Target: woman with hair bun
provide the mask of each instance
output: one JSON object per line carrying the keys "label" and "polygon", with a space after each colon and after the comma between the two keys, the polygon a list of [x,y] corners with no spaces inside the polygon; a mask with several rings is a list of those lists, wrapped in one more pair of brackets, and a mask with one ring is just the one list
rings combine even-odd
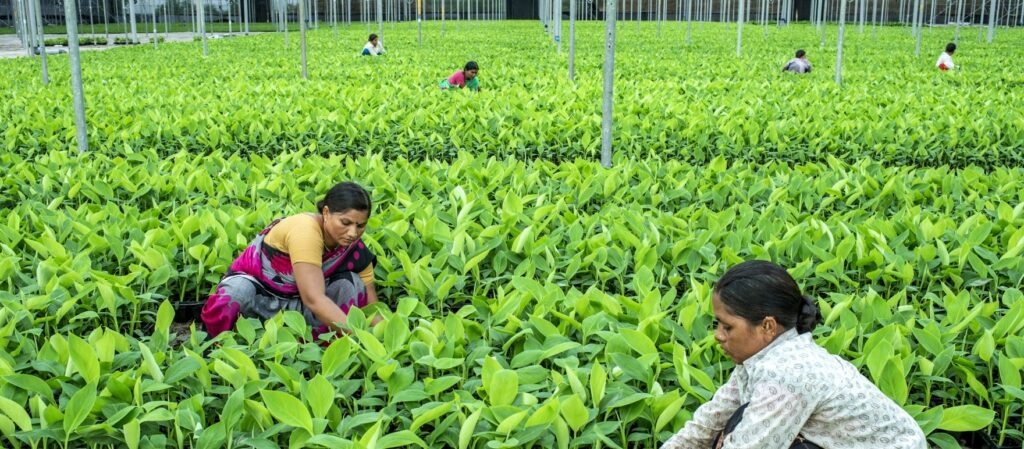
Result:
{"label": "woman with hair bun", "polygon": [[749,449],[822,448],[837,449],[886,448],[923,449],[927,447],[924,434],[914,419],[859,372],[852,364],[817,345],[810,334],[821,317],[814,299],[802,294],[794,279],[781,266],[765,261],[748,261],[732,267],[718,281],[713,291],[712,303],[717,324],[714,334],[723,351],[737,364],[729,379],[708,402],[700,406],[683,428],[663,445],[661,449]]}
{"label": "woman with hair bun", "polygon": [[233,262],[202,310],[201,317],[211,337],[232,328],[240,315],[268,319],[280,311],[291,310],[301,313],[314,329],[314,337],[330,330],[344,331],[350,307],[363,307],[378,301],[373,279],[375,257],[361,239],[371,212],[371,200],[368,192],[357,183],[342,182],[333,186],[318,204],[316,213],[302,213],[275,220],[267,226]]}

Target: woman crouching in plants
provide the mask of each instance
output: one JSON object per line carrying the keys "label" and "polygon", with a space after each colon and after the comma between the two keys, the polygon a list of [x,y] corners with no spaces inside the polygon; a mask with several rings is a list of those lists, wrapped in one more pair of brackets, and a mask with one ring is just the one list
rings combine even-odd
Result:
{"label": "woman crouching in plants", "polygon": [[748,261],[733,267],[720,278],[712,293],[713,308],[717,323],[715,338],[736,366],[727,383],[717,390],[712,399],[698,408],[689,422],[663,445],[663,449],[721,448],[726,449],[746,448],[769,449],[800,448],[873,448],[926,449],[926,439],[915,420],[845,360],[829,353],[814,342],[811,331],[820,319],[820,313],[813,299],[803,295],[793,278],[781,266],[765,261]]}
{"label": "woman crouching in plants", "polygon": [[367,191],[354,182],[342,182],[332,187],[317,205],[318,213],[302,213],[274,221],[262,231],[231,265],[215,291],[208,299],[200,315],[211,337],[232,328],[240,315],[267,319],[281,311],[293,310],[301,313],[314,328],[314,336],[329,331],[328,327],[344,332],[348,311],[353,307],[363,307],[378,301],[373,281],[374,256],[361,239],[371,212],[371,200]]}
{"label": "woman crouching in plants", "polygon": [[467,88],[473,91],[480,91],[479,80],[477,77],[479,70],[478,64],[474,61],[468,61],[462,71],[457,71],[450,76],[439,83],[439,87],[443,90],[448,90],[452,88]]}

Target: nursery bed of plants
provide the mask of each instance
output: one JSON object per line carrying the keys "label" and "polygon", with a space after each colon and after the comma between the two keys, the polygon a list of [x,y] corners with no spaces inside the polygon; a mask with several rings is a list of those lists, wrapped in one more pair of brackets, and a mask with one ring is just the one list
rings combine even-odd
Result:
{"label": "nursery bed of plants", "polygon": [[[963,432],[979,432],[1010,448],[1024,440],[1024,256],[1024,195],[1019,74],[1001,62],[1021,52],[1014,29],[990,46],[962,37],[961,72],[936,73],[930,57],[912,58],[913,42],[904,29],[848,34],[849,69],[842,89],[832,83],[830,54],[808,25],[747,29],[744,58],[734,59],[734,27],[695,23],[692,47],[683,45],[684,24],[620,26],[615,157],[610,170],[595,163],[599,145],[601,24],[581,24],[577,84],[566,81],[564,63],[537,23],[448,23],[444,41],[436,24],[427,24],[423,49],[417,48],[414,25],[387,25],[385,58],[357,58],[366,27],[312,32],[309,81],[300,80],[295,34],[286,50],[281,34],[211,41],[209,58],[193,42],[83,54],[92,152],[76,154],[64,58],[50,58],[52,86],[40,86],[32,59],[0,60],[1,117],[0,244],[0,446],[16,448],[127,448],[658,447],[725,381],[733,366],[713,338],[710,289],[727,267],[749,258],[770,259],[784,265],[822,308],[823,322],[813,334],[821,346],[848,359],[918,421],[934,447],[957,448]],[[265,322],[250,319],[212,340],[185,312],[205,299],[235,255],[272,219],[308,210],[330,185],[350,178],[370,188],[375,206],[364,239],[378,257],[375,275],[381,306],[350,314],[351,336],[315,342],[301,315],[284,314]],[[439,92],[436,82],[470,58],[480,61],[483,92]],[[808,48],[817,71],[803,79],[776,73],[794,47]],[[925,40],[938,49],[951,30],[928,29]],[[371,312],[385,316],[378,326],[367,325]]]}

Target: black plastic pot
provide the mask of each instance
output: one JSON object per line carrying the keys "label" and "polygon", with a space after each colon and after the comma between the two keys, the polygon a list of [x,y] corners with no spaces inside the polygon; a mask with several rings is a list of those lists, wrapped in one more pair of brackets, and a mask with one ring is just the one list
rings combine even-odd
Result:
{"label": "black plastic pot", "polygon": [[174,302],[172,303],[175,310],[174,322],[181,323],[199,322],[201,317],[201,311],[206,301],[190,301],[188,302]]}
{"label": "black plastic pot", "polygon": [[986,431],[975,431],[973,432],[966,432],[959,434],[957,439],[967,447],[971,449],[1022,449],[1022,442],[1009,439],[1004,440],[1004,445],[997,445],[998,437],[989,435]]}

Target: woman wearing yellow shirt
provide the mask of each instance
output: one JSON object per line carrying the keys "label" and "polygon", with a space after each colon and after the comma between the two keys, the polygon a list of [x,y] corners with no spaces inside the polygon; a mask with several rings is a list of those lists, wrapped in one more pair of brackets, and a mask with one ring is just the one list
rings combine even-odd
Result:
{"label": "woman wearing yellow shirt", "polygon": [[232,264],[215,291],[207,300],[201,316],[209,334],[213,336],[232,328],[240,315],[268,319],[280,311],[291,310],[300,312],[314,328],[314,336],[332,329],[343,330],[350,307],[363,307],[378,301],[373,281],[374,256],[361,239],[371,212],[371,199],[366,190],[354,182],[343,182],[332,187],[317,205],[318,213],[304,213],[276,220],[264,229]]}

